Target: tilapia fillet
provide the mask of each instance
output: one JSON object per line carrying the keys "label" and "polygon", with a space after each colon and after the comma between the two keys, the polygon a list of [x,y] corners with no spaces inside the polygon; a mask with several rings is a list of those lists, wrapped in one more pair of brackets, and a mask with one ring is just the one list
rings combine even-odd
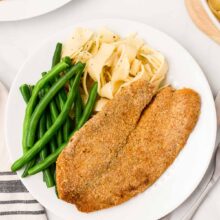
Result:
{"label": "tilapia fillet", "polygon": [[200,107],[200,100],[198,95],[191,90],[187,89],[174,91],[169,87],[162,90],[144,112],[137,126],[128,138],[128,141],[116,158],[112,161],[106,172],[99,178],[94,181],[80,196],[76,203],[78,209],[85,212],[89,212],[117,205],[128,200],[146,189],[157,180],[175,159],[185,144],[191,132],[195,125],[198,118]]}
{"label": "tilapia fillet", "polygon": [[[90,212],[117,205],[128,200],[146,189],[156,181],[175,159],[185,144],[189,136],[197,121],[200,110],[200,99],[197,93],[189,89],[184,89],[175,91],[171,87],[167,87],[159,92],[152,101],[146,108],[139,117],[132,129],[126,135],[125,141],[120,142],[120,147],[117,147],[117,152],[109,150],[98,151],[98,158],[92,153],[97,151],[94,149],[83,158],[79,158],[74,152],[78,144],[68,146],[62,153],[57,163],[57,171],[59,175],[57,179],[58,192],[61,199],[76,204],[77,208],[84,212]],[[89,173],[83,172],[84,183],[83,187],[73,185],[76,177],[81,169],[79,165],[78,171],[72,164],[81,159],[86,161]],[[98,148],[103,146],[110,150],[112,148],[106,143],[102,142],[106,135],[108,136],[108,130],[106,130],[101,143],[100,139],[91,147],[95,148],[98,144]],[[103,162],[107,157],[108,165],[99,170],[99,159],[103,165]],[[96,163],[90,164],[86,158],[96,157]],[[62,176],[65,176],[65,181],[66,188],[70,190],[64,192]],[[75,173],[74,178],[66,179],[68,172]],[[95,173],[91,176],[90,170],[95,170],[98,165],[99,174]],[[115,132],[120,132],[123,127],[120,123]],[[92,145],[88,139],[84,147]],[[68,197],[74,192],[75,197]],[[93,141],[97,139],[92,134]],[[65,164],[69,167],[64,169]],[[96,126],[106,126],[100,124]],[[63,163],[63,157],[65,162],[66,164]],[[113,157],[112,152],[115,152]],[[79,133],[83,130],[82,128]]]}
{"label": "tilapia fillet", "polygon": [[102,111],[97,114],[91,119],[73,136],[68,145],[62,152],[58,158],[56,167],[57,186],[59,197],[64,200],[71,203],[76,203],[80,196],[89,186],[93,181],[106,171],[110,163],[125,144],[130,133],[133,131],[137,124],[141,114],[146,105],[150,102],[153,96],[153,87],[145,80],[139,80],[122,89],[115,97],[112,101],[108,102]]}

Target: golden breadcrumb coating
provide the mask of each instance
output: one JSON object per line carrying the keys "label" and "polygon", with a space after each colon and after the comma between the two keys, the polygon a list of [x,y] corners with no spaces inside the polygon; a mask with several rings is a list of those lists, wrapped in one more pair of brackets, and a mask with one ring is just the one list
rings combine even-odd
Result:
{"label": "golden breadcrumb coating", "polygon": [[113,100],[109,101],[102,111],[98,113],[84,125],[82,129],[75,133],[67,146],[58,157],[56,168],[57,189],[60,198],[71,203],[75,203],[79,197],[93,181],[106,171],[110,163],[125,144],[129,135],[135,128],[142,112],[145,107],[151,100],[153,96],[153,87],[145,80],[139,80],[122,89]]}

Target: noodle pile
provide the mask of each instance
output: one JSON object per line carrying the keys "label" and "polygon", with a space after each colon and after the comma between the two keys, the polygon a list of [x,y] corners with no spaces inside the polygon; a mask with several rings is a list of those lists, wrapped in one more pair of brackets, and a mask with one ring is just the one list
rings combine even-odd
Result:
{"label": "noodle pile", "polygon": [[95,110],[100,111],[107,101],[113,98],[121,88],[138,79],[143,78],[147,80],[154,85],[157,90],[165,78],[168,68],[167,62],[161,53],[153,49],[135,34],[132,34],[124,38],[122,38],[118,35],[103,27],[99,32],[94,32],[88,29],[82,28],[77,28],[70,39],[64,43],[62,54],[63,58],[65,56],[70,56],[74,64],[79,61],[86,63],[86,66],[81,85],[81,94],[85,102],[88,97],[88,91],[93,81],[98,81],[98,90],[99,98],[96,104]]}

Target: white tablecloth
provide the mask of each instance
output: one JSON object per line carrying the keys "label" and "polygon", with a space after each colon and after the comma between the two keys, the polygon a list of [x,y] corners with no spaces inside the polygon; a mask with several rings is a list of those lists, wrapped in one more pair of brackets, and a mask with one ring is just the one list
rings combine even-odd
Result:
{"label": "white tablecloth", "polygon": [[[202,67],[209,81],[214,95],[220,88],[220,46],[213,42],[205,35],[198,30],[192,22],[187,13],[183,0],[123,0],[72,0],[72,2],[61,8],[49,14],[27,20],[15,22],[0,22],[0,80],[9,87],[11,84],[20,66],[32,51],[45,39],[57,32],[77,21],[98,18],[125,18],[144,22],[157,28],[165,32],[182,44],[194,57]],[[194,220],[220,220],[220,185],[219,183],[209,196],[196,215]],[[49,213],[49,220],[58,220],[59,218]]]}

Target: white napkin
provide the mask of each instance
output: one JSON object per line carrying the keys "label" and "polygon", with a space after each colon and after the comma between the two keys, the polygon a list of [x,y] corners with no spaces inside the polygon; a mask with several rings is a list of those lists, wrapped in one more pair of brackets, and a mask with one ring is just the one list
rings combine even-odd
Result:
{"label": "white napkin", "polygon": [[4,130],[5,110],[8,93],[5,87],[0,83],[0,143],[0,220],[15,220],[13,219],[21,220],[47,220],[46,214],[44,209],[30,194],[18,178],[16,174],[10,171],[10,166],[7,149],[6,149],[4,137]]}

